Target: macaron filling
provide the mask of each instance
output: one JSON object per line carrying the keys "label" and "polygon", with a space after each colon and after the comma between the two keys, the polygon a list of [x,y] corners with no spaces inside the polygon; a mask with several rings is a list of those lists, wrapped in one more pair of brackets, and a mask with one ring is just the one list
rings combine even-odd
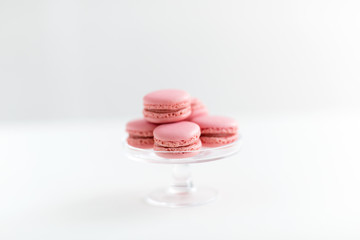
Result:
{"label": "macaron filling", "polygon": [[152,137],[140,137],[134,136],[136,137],[130,136],[127,139],[128,144],[134,147],[143,148],[152,148],[154,144],[154,141]]}
{"label": "macaron filling", "polygon": [[175,111],[183,109],[188,107],[191,106],[189,99],[188,101],[181,102],[177,103],[165,104],[148,104],[144,103],[144,109],[150,111],[162,110],[167,111],[173,110]]}
{"label": "macaron filling", "polygon": [[139,133],[139,135],[135,135],[131,133],[129,133],[129,135],[127,139],[128,144],[135,147],[146,148],[153,147],[154,143],[154,139],[151,132],[148,133],[142,134]]}
{"label": "macaron filling", "polygon": [[194,142],[188,145],[175,147],[166,147],[159,145],[155,143],[154,148],[155,151],[161,151],[178,152],[188,152],[198,150],[200,149],[202,145],[200,139],[196,139]]}
{"label": "macaron filling", "polygon": [[232,131],[225,133],[227,132],[211,133],[202,133],[200,138],[202,142],[203,142],[205,146],[218,146],[231,143],[237,140],[238,136],[237,132],[230,132]]}
{"label": "macaron filling", "polygon": [[129,138],[138,139],[153,139],[153,137],[151,136],[143,136],[129,135]]}
{"label": "macaron filling", "polygon": [[190,115],[191,111],[191,107],[189,106],[184,108],[175,110],[166,110],[156,109],[158,110],[150,109],[144,109],[143,113],[145,118],[163,119],[171,117],[177,117],[185,115]]}
{"label": "macaron filling", "polygon": [[136,138],[142,137],[143,138],[153,138],[153,134],[152,131],[142,131],[138,130],[140,131],[127,130],[127,131],[129,134],[129,136]]}
{"label": "macaron filling", "polygon": [[126,126],[126,130],[129,134],[127,140],[128,144],[134,147],[147,149],[148,148],[152,148],[154,144],[153,135],[153,131],[157,126],[156,124],[150,123],[143,119],[138,119],[128,122]]}
{"label": "macaron filling", "polygon": [[146,109],[144,110],[150,112],[155,113],[168,113],[177,112],[185,109],[188,107],[183,107],[185,108],[177,109]]}
{"label": "macaron filling", "polygon": [[220,146],[226,144],[232,143],[238,139],[237,128],[232,128],[224,129],[226,128],[217,129],[217,131],[214,131],[214,129],[208,130],[210,129],[202,129],[201,137],[200,138],[204,145],[207,146]]}
{"label": "macaron filling", "polygon": [[203,137],[228,137],[235,136],[238,134],[234,133],[207,133],[200,135]]}
{"label": "macaron filling", "polygon": [[154,138],[154,141],[157,146],[166,147],[174,148],[179,147],[183,147],[188,146],[194,143],[199,140],[200,135],[200,131],[199,133],[189,139],[185,140],[175,141],[169,141],[171,140],[164,141],[157,138]]}

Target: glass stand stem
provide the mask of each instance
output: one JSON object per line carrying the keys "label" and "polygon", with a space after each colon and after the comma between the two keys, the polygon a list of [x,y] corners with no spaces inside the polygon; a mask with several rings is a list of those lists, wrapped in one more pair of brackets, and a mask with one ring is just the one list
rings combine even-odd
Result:
{"label": "glass stand stem", "polygon": [[215,200],[217,196],[217,191],[210,188],[202,187],[195,188],[192,181],[190,168],[190,164],[177,164],[173,166],[172,176],[173,180],[170,186],[166,188],[159,189],[152,192],[146,197],[146,201],[151,205],[168,207],[185,207],[201,205],[209,203]]}
{"label": "glass stand stem", "polygon": [[195,188],[192,181],[190,165],[188,164],[175,164],[173,167],[172,173],[173,181],[170,187],[169,188],[169,192],[179,194],[184,194],[189,193],[195,191]]}

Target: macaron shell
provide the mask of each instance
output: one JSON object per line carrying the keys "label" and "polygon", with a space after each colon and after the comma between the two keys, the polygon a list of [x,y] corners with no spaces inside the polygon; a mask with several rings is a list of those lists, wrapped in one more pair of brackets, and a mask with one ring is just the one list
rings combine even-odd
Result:
{"label": "macaron shell", "polygon": [[232,135],[224,137],[211,137],[201,136],[200,138],[204,147],[216,147],[225,145],[234,142],[238,139],[238,135],[237,134],[233,134],[235,135]]}
{"label": "macaron shell", "polygon": [[153,138],[137,138],[130,136],[127,139],[127,143],[132,146],[138,148],[146,149],[153,148],[154,144],[154,142]]}
{"label": "macaron shell", "polygon": [[204,134],[236,134],[238,130],[238,128],[236,127],[228,127],[226,128],[215,127],[211,128],[201,128],[201,133]]}
{"label": "macaron shell", "polygon": [[192,109],[204,108],[206,106],[197,98],[192,98],[191,101],[191,105]]}
{"label": "macaron shell", "polygon": [[152,92],[144,96],[143,101],[145,106],[146,105],[164,105],[164,106],[168,105],[179,104],[183,103],[190,104],[191,100],[191,98],[189,94],[185,91],[176,89],[162,89],[164,90],[160,90]]}
{"label": "macaron shell", "polygon": [[164,147],[176,147],[185,146],[191,144],[199,139],[200,133],[200,127],[196,124],[192,122],[186,121],[174,123],[160,125],[154,129],[154,140],[156,144]]}
{"label": "macaron shell", "polygon": [[199,154],[199,150],[201,149],[202,143],[199,139],[193,143],[192,144],[187,146],[177,147],[172,148],[159,146],[155,144],[154,147],[155,153],[159,156],[169,159],[188,158],[196,155]]}
{"label": "macaron shell", "polygon": [[152,137],[153,135],[153,130],[159,125],[154,124],[149,122],[144,119],[138,119],[130,121],[126,125],[126,130],[130,135],[142,137]]}
{"label": "macaron shell", "polygon": [[148,121],[152,123],[163,123],[178,122],[184,120],[190,116],[191,112],[191,108],[189,105],[188,107],[181,109],[177,111],[161,112],[155,112],[149,111],[145,108],[143,111],[144,118]]}

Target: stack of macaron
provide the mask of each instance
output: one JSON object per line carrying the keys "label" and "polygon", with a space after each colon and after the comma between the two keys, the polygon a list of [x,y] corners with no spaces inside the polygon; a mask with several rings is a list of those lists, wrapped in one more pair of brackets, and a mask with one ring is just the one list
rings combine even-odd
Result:
{"label": "stack of macaron", "polygon": [[202,146],[207,147],[216,147],[228,144],[237,140],[238,136],[238,127],[237,123],[234,119],[226,117],[208,115],[208,111],[205,105],[197,98],[192,98],[186,91],[173,89],[165,89],[152,92],[144,96],[143,101],[143,119],[139,119],[128,122],[126,126],[126,130],[129,135],[127,139],[128,144],[134,147],[147,149],[152,147],[158,155],[167,158],[183,158],[190,157],[197,154],[196,150],[200,150]]}

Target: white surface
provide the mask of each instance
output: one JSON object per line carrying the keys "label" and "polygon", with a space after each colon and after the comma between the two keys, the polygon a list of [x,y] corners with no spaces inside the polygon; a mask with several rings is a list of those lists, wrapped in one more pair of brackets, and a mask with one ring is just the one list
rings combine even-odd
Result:
{"label": "white surface", "polygon": [[0,0],[0,120],[81,117],[119,117],[125,114],[132,116],[141,114],[141,97],[151,90],[174,87],[184,89],[203,100],[216,113],[234,112],[277,112],[320,109],[334,106],[341,107],[360,107],[360,74],[359,70],[360,62],[360,0],[290,0],[245,0],[184,0],[180,1],[114,0],[91,1],[87,0]]}
{"label": "white surface", "polygon": [[123,121],[67,122],[15,124],[1,125],[0,149],[0,239],[45,239],[161,239],[348,239],[360,239],[360,233],[359,155],[360,115],[353,113],[316,113],[307,115],[238,117],[244,137],[244,145],[240,154],[225,160],[193,166],[194,183],[216,187],[220,192],[220,197],[216,203],[201,207],[181,209],[169,209],[153,207],[144,204],[141,198],[152,189],[166,185],[170,179],[170,166],[132,162],[121,155],[120,142],[123,131]]}

